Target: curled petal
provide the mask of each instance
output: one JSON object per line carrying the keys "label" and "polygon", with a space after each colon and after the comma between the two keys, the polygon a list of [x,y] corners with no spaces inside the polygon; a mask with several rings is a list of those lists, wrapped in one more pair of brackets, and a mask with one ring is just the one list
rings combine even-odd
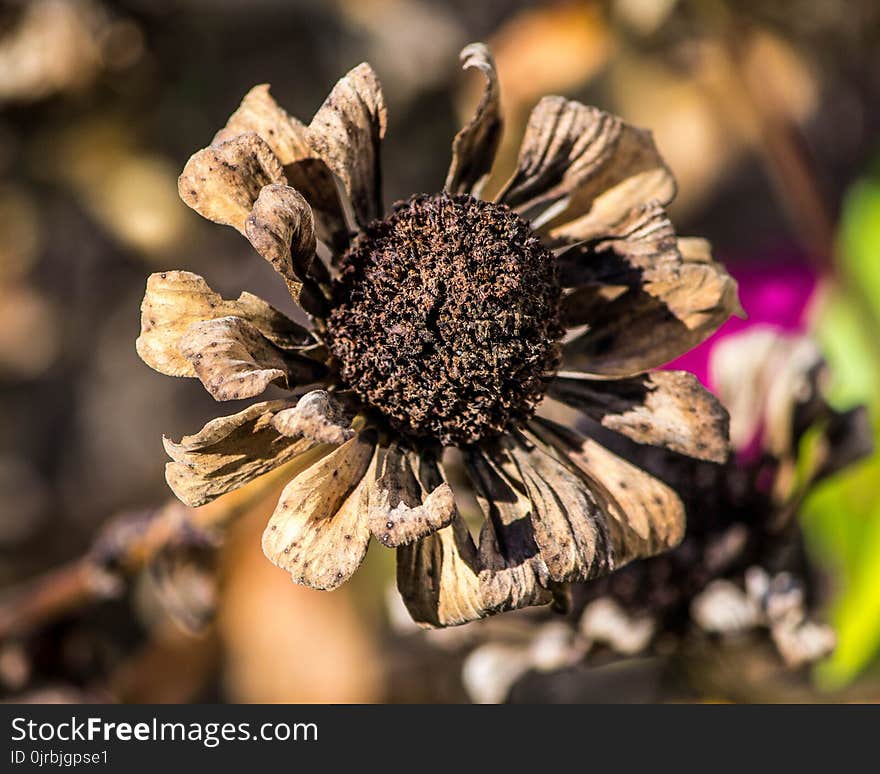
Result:
{"label": "curled petal", "polygon": [[483,452],[473,449],[466,458],[468,475],[474,486],[478,502],[485,518],[479,540],[480,572],[479,577],[481,594],[485,607],[494,613],[552,602],[552,593],[546,588],[548,573],[536,543],[530,518],[531,506],[528,498],[507,481],[499,467]]}
{"label": "curled petal", "polygon": [[385,132],[387,119],[385,102],[377,76],[368,64],[364,63],[352,70],[338,82],[314,117],[308,129],[309,141],[313,151],[342,182],[351,201],[357,223],[361,228],[382,215],[380,166],[379,161],[381,140]]}
{"label": "curled petal", "polygon": [[316,453],[326,453],[330,447],[322,447],[310,452],[317,444],[311,439],[292,440],[282,435],[272,426],[272,417],[290,404],[286,401],[270,401],[255,404],[234,415],[218,418],[208,422],[196,435],[186,436],[176,443],[167,438],[163,438],[166,451],[173,461],[166,465],[166,479],[174,494],[187,505],[195,507],[205,504],[219,496],[236,489],[277,467],[298,458],[302,461],[314,461]]}
{"label": "curled petal", "polygon": [[269,184],[287,182],[281,163],[264,140],[254,133],[246,133],[199,151],[189,159],[178,181],[179,193],[184,202],[208,220],[233,227],[245,235],[245,223],[262,189]]}
{"label": "curled petal", "polygon": [[225,300],[211,289],[201,276],[185,271],[170,271],[154,274],[149,277],[141,311],[141,332],[136,345],[139,356],[152,368],[167,375],[195,377],[196,373],[191,362],[181,352],[178,345],[183,335],[192,324],[227,316],[239,317],[249,322],[276,346],[282,349],[298,349],[315,344],[309,332],[276,310],[263,300],[249,293],[244,293],[236,300]]}
{"label": "curled petal", "polygon": [[729,421],[727,412],[718,400],[702,386],[694,375],[681,371],[656,371],[651,373],[619,380],[595,380],[576,374],[561,374],[549,384],[549,395],[583,412],[607,428],[623,434],[639,443],[659,446],[696,458],[720,463],[725,461],[729,453],[728,434]]}
{"label": "curled petal", "polygon": [[370,494],[368,520],[371,532],[384,546],[393,547],[410,544],[448,525],[456,514],[454,496],[448,484],[443,482],[429,493],[423,493],[407,454],[395,446],[391,446],[385,454],[381,466],[381,472]]}
{"label": "curled petal", "polygon": [[478,196],[491,170],[499,143],[503,124],[500,109],[500,93],[494,60],[488,48],[482,42],[467,45],[462,51],[460,57],[463,69],[477,68],[485,75],[486,82],[481,99],[471,120],[454,137],[452,151],[452,160],[445,184],[445,190],[455,193],[467,193]]}
{"label": "curled petal", "polygon": [[179,350],[191,364],[196,374],[207,390],[217,400],[231,400],[251,397],[261,394],[271,383],[279,381],[286,387],[314,382],[323,372],[323,366],[316,361],[277,348],[251,323],[240,317],[229,316],[191,324],[178,343]]}
{"label": "curled petal", "polygon": [[283,435],[294,438],[309,438],[317,442],[338,445],[350,440],[355,434],[355,430],[351,427],[351,415],[345,407],[324,390],[314,390],[302,396],[294,407],[284,408],[273,417],[273,426]]}
{"label": "curled petal", "polygon": [[288,165],[308,156],[311,152],[307,140],[307,130],[304,124],[289,115],[278,105],[270,94],[270,85],[262,84],[252,88],[243,99],[240,106],[214,138],[212,145],[219,144],[243,134],[255,133],[269,146],[282,165]]}
{"label": "curled petal", "polygon": [[[449,525],[412,544],[397,549],[397,586],[405,605],[414,621],[424,627],[441,627],[461,624],[487,615],[480,593],[478,556],[466,525],[457,513]],[[423,459],[416,473],[423,493],[433,491],[443,483],[434,463]]]}
{"label": "curled petal", "polygon": [[531,431],[559,458],[575,468],[589,485],[601,507],[602,518],[610,541],[608,545],[613,552],[613,564],[616,569],[634,559],[650,557],[676,546],[684,537],[685,519],[684,506],[676,493],[664,483],[615,455],[596,442],[547,420],[537,419],[531,424]]}
{"label": "curled petal", "polygon": [[294,478],[283,490],[278,504],[263,534],[262,545],[264,553],[273,563],[289,572],[294,582],[318,589],[333,589],[345,582],[359,567],[366,553],[370,535],[363,512],[368,495],[370,477],[367,472],[374,457],[375,446],[372,437],[362,434],[350,440]]}
{"label": "curled petal", "polygon": [[689,241],[683,254],[668,218],[660,205],[653,204],[634,211],[609,239],[595,245],[576,246],[559,257],[563,285],[579,284],[610,286],[601,300],[586,298],[587,308],[579,313],[570,299],[562,303],[568,323],[588,318],[588,330],[565,345],[564,355],[568,363],[596,375],[611,377],[629,376],[666,363],[701,343],[733,314],[740,313],[736,283],[721,266]]}

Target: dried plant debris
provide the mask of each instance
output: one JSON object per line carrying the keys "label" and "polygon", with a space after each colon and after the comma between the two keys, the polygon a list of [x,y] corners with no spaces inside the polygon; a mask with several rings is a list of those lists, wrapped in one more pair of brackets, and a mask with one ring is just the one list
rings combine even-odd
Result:
{"label": "dried plant debris", "polygon": [[[551,96],[540,103],[529,121],[516,172],[494,202],[478,196],[493,164],[502,126],[500,87],[491,53],[480,43],[462,51],[462,66],[478,70],[486,85],[472,118],[453,140],[451,165],[442,191],[419,194],[384,210],[379,160],[388,117],[379,79],[366,63],[344,75],[309,123],[292,117],[276,104],[267,85],[254,87],[208,147],[192,155],[179,180],[180,197],[205,218],[237,229],[277,272],[313,323],[308,331],[250,294],[224,301],[197,275],[171,271],[149,278],[137,348],[145,362],[165,374],[198,378],[216,400],[259,397],[271,384],[290,396],[254,404],[177,442],[167,440],[169,485],[187,505],[203,504],[283,464],[291,475],[263,537],[264,553],[302,585],[334,589],[356,572],[372,537],[398,552],[398,587],[411,616],[423,626],[441,627],[563,598],[565,584],[601,577],[633,561],[672,549],[684,535],[684,508],[674,489],[607,449],[599,439],[549,422],[546,395],[568,404],[622,437],[719,463],[727,454],[727,417],[718,402],[687,374],[646,374],[705,339],[738,308],[735,284],[701,241],[678,239],[663,208],[675,195],[675,183],[648,134],[603,111]],[[476,541],[458,511],[441,454],[449,445],[462,449],[484,521]]]}

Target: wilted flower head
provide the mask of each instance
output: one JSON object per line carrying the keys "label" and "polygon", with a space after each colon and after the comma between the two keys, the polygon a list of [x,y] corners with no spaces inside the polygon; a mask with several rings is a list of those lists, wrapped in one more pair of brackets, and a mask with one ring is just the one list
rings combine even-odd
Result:
{"label": "wilted flower head", "polygon": [[[292,473],[262,539],[265,554],[299,583],[325,590],[341,585],[359,567],[372,536],[398,552],[398,587],[413,618],[424,625],[459,624],[491,613],[550,602],[563,584],[594,578],[678,544],[684,529],[684,507],[675,491],[588,437],[540,415],[549,398],[570,405],[614,433],[701,459],[722,461],[727,455],[727,415],[713,397],[685,372],[646,372],[675,358],[711,334],[738,307],[735,284],[699,239],[678,239],[664,211],[676,188],[649,135],[614,116],[560,97],[544,97],[532,112],[513,175],[493,202],[478,198],[493,162],[502,126],[497,77],[488,49],[477,43],[463,50],[462,62],[485,76],[485,90],[472,118],[454,138],[451,166],[442,192],[416,195],[386,211],[381,196],[379,157],[387,113],[379,81],[364,63],[342,78],[307,126],[283,112],[263,85],[252,89],[209,147],[192,156],[179,179],[182,199],[205,218],[237,228],[284,279],[294,299],[313,320],[307,330],[250,293],[225,301],[197,274],[167,271],[149,278],[137,350],[146,363],[168,375],[197,377],[217,400],[257,397],[272,383],[290,391],[288,397],[258,403],[167,446],[169,486],[188,505],[201,505],[287,462]],[[458,510],[444,471],[443,448],[458,447],[484,516],[476,545]]]}

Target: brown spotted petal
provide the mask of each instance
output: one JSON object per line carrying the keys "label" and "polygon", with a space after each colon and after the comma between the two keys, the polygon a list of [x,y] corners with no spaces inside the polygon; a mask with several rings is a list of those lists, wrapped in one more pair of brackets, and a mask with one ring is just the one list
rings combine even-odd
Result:
{"label": "brown spotted petal", "polygon": [[363,227],[382,215],[380,166],[379,161],[381,140],[384,136],[387,118],[384,97],[377,76],[368,64],[364,63],[352,70],[338,82],[309,125],[309,141],[313,151],[341,181],[351,202],[357,224]]}
{"label": "brown spotted petal", "polygon": [[192,507],[203,505],[296,458],[315,459],[302,456],[317,444],[311,439],[290,439],[279,433],[272,425],[272,418],[279,411],[290,405],[287,401],[280,400],[257,403],[234,415],[218,418],[208,422],[196,435],[184,436],[178,443],[164,437],[165,450],[173,461],[166,465],[166,478],[171,489],[180,500]]}
{"label": "brown spotted petal", "polygon": [[583,412],[607,428],[620,433],[639,443],[659,446],[696,458],[720,463],[725,461],[729,453],[728,434],[729,421],[727,412],[716,398],[704,388],[693,374],[681,371],[657,371],[621,380],[595,380],[576,373],[559,375],[550,383],[549,395]]}
{"label": "brown spotted petal", "polygon": [[463,69],[477,68],[485,75],[486,83],[481,99],[471,120],[458,132],[453,141],[452,160],[445,184],[445,190],[454,193],[463,193],[478,196],[491,170],[500,140],[503,123],[500,108],[500,92],[494,61],[488,48],[483,43],[475,43],[467,46],[462,50],[460,58]]}
{"label": "brown spotted petal", "polygon": [[675,547],[684,537],[685,519],[684,506],[676,493],[664,483],[617,456],[593,440],[547,420],[538,418],[531,425],[532,437],[538,439],[560,459],[577,469],[589,485],[601,507],[605,533],[608,537],[607,548],[612,554],[615,569],[633,560],[653,556]]}
{"label": "brown spotted petal", "polygon": [[259,395],[274,381],[287,388],[313,382],[323,373],[323,366],[318,362],[277,348],[251,323],[240,317],[229,316],[191,324],[178,343],[179,350],[192,365],[197,376],[211,395],[218,401],[241,399]]}
{"label": "brown spotted petal", "polygon": [[595,493],[584,479],[545,450],[523,438],[506,437],[500,442],[510,461],[503,466],[510,479],[519,480],[531,503],[531,516],[534,538],[551,579],[557,582],[580,582],[607,574],[618,567],[612,524]]}
{"label": "brown spotted petal", "polygon": [[[412,544],[397,549],[397,586],[405,605],[414,621],[424,627],[440,627],[456,625],[481,618],[488,614],[480,595],[479,564],[477,552],[463,519],[457,513],[449,525]],[[416,473],[424,496],[438,488],[443,482],[435,463],[423,459]]]}
{"label": "brown spotted petal", "polygon": [[580,312],[571,297],[563,299],[563,316],[570,326],[583,319],[588,325],[587,331],[565,344],[563,357],[571,366],[593,374],[609,377],[629,376],[669,362],[703,341],[732,315],[740,313],[736,283],[719,264],[711,260],[707,244],[700,240],[677,240],[669,220],[660,205],[652,204],[632,212],[626,222],[608,239],[595,245],[576,246],[559,257],[561,280],[564,286],[609,286],[609,291],[599,302],[587,299],[587,308]]}
{"label": "brown spotted petal", "polygon": [[277,506],[263,534],[262,545],[265,555],[275,564],[290,573],[294,582],[322,590],[334,589],[350,578],[360,565],[367,551],[370,534],[364,514],[371,478],[368,470],[374,457],[375,446],[372,437],[362,434],[350,440],[294,478],[284,489]]}
{"label": "brown spotted petal", "polygon": [[272,418],[273,426],[283,435],[294,438],[309,438],[317,442],[338,445],[350,440],[355,434],[355,430],[351,427],[352,416],[346,407],[324,390],[313,390],[302,396],[295,406],[281,410]]}
{"label": "brown spotted petal", "polygon": [[490,455],[479,450],[471,450],[466,457],[467,470],[485,519],[479,538],[480,571],[479,575],[481,596],[486,609],[494,613],[550,603],[553,594],[544,586],[548,580],[547,568],[538,550],[530,517],[531,509],[528,497],[517,490],[504,476],[498,465],[493,462]]}
{"label": "brown spotted petal", "polygon": [[243,99],[240,106],[232,115],[225,126],[214,138],[212,145],[217,145],[243,134],[255,133],[269,146],[282,165],[286,166],[309,156],[311,151],[307,139],[307,128],[301,122],[287,114],[275,101],[270,92],[270,85],[262,84],[252,88]]}
{"label": "brown spotted petal", "polygon": [[141,309],[141,332],[136,344],[138,353],[146,364],[165,375],[195,377],[196,373],[192,363],[181,353],[178,343],[192,324],[221,317],[234,316],[248,321],[276,346],[287,351],[314,345],[314,340],[309,332],[259,298],[249,293],[242,293],[237,300],[225,300],[211,289],[201,276],[186,271],[169,271],[151,275],[147,282],[146,292]]}
{"label": "brown spotted petal", "polygon": [[189,159],[178,181],[179,193],[184,202],[208,220],[233,227],[245,235],[245,223],[261,191],[265,186],[276,183],[287,184],[281,163],[264,140],[255,133],[245,133],[199,151]]}
{"label": "brown spotted petal", "polygon": [[429,493],[424,493],[416,477],[409,455],[393,444],[385,453],[381,466],[381,472],[370,494],[368,520],[371,532],[386,547],[397,547],[412,543],[448,525],[456,514],[455,503],[452,491],[446,482],[441,483]]}

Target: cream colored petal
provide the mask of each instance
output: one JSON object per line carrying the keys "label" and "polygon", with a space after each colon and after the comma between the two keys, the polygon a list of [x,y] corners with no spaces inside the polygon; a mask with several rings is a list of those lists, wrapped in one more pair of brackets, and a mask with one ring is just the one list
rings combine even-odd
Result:
{"label": "cream colored petal", "polygon": [[274,416],[272,421],[275,428],[283,435],[295,438],[310,438],[318,442],[338,445],[350,440],[356,432],[351,426],[352,415],[345,406],[324,390],[314,390],[302,396],[295,406],[283,409]]}
{"label": "cream colored petal", "polygon": [[[481,598],[479,576],[479,561],[475,547],[463,519],[457,513],[449,525],[416,542],[397,549],[397,586],[405,605],[415,623],[425,627],[441,627],[462,624],[488,615]],[[444,482],[434,462],[423,458],[416,472],[423,494],[436,490]]]}
{"label": "cream colored petal", "polygon": [[198,151],[188,161],[178,181],[179,193],[184,202],[208,220],[233,227],[245,235],[245,223],[261,191],[265,186],[276,183],[287,184],[281,163],[264,140],[254,133],[247,133]]}
{"label": "cream colored petal", "polygon": [[657,371],[621,380],[597,380],[576,374],[561,375],[550,383],[548,395],[580,410],[607,428],[623,434],[639,443],[664,447],[695,458],[724,463],[729,453],[728,431],[729,419],[727,412],[718,400],[704,388],[693,374],[681,371]]}
{"label": "cream colored petal", "polygon": [[634,211],[608,239],[595,245],[577,246],[559,256],[561,280],[565,286],[601,284],[612,288],[600,302],[592,296],[585,300],[587,309],[577,311],[570,297],[563,302],[565,319],[570,323],[588,318],[588,330],[564,346],[564,362],[580,370],[607,377],[629,376],[667,363],[702,342],[733,314],[741,313],[737,295],[737,284],[718,263],[706,259],[701,251],[681,253],[672,226],[662,208],[655,204]]}
{"label": "cream colored petal", "polygon": [[[272,426],[272,417],[291,404],[281,400],[257,403],[234,415],[218,418],[208,422],[196,435],[186,436],[176,443],[167,438],[163,439],[166,451],[173,461],[166,465],[166,478],[170,487],[180,500],[190,506],[204,505],[217,497],[235,489],[316,447],[316,443],[310,439],[293,440],[282,435]],[[324,454],[331,447],[321,447]],[[302,459],[314,459],[314,453],[310,457]]]}
{"label": "cream colored petal", "polygon": [[684,537],[685,521],[684,506],[676,493],[664,483],[615,455],[596,442],[546,420],[538,419],[531,424],[531,432],[546,445],[557,457],[578,470],[589,486],[600,506],[608,548],[612,553],[614,570],[631,561],[659,554],[677,545]]}
{"label": "cream colored petal", "polygon": [[309,332],[254,295],[245,292],[236,300],[225,300],[211,289],[201,276],[180,270],[152,274],[147,281],[146,293],[141,308],[141,332],[136,344],[138,353],[145,363],[156,370],[167,375],[195,377],[196,373],[192,365],[177,347],[181,337],[193,323],[228,316],[240,317],[248,321],[277,346],[283,349],[297,349],[313,345],[315,341]]}
{"label": "cream colored petal", "polygon": [[607,574],[619,566],[612,525],[595,493],[585,480],[537,445],[508,437],[502,440],[502,445],[512,464],[503,467],[511,480],[519,480],[531,503],[531,518],[534,538],[552,580],[558,582],[580,582]]}
{"label": "cream colored petal", "polygon": [[487,609],[494,613],[552,602],[552,594],[545,586],[549,580],[547,568],[536,543],[530,517],[531,507],[528,497],[513,486],[487,453],[472,449],[466,456],[467,471],[485,519],[479,538],[480,574],[480,589],[483,602]]}
{"label": "cream colored petal", "polygon": [[240,317],[228,316],[192,324],[184,333],[177,345],[181,353],[191,363],[196,374],[207,390],[217,400],[231,400],[252,397],[260,394],[274,381],[286,387],[312,383],[323,373],[323,366],[318,362],[275,347],[254,325]]}
{"label": "cream colored petal", "polygon": [[599,235],[618,222],[634,207],[652,200],[668,203],[675,195],[674,179],[657,152],[649,133],[626,124],[618,117],[561,97],[551,96],[541,100],[531,114],[519,154],[516,171],[497,199],[533,218],[537,215],[536,225],[552,220],[564,222],[580,217],[578,229],[552,231],[554,235],[575,239],[584,239]]}
{"label": "cream colored petal", "polygon": [[456,514],[453,492],[447,483],[443,482],[430,492],[424,493],[416,477],[409,454],[392,444],[385,453],[380,466],[380,474],[371,490],[368,512],[368,521],[371,532],[384,546],[393,547],[410,544],[448,525]]}
{"label": "cream colored petal", "polygon": [[481,99],[472,118],[454,137],[452,151],[452,160],[445,184],[445,190],[454,193],[464,193],[478,196],[491,170],[499,143],[503,124],[500,107],[500,93],[494,60],[488,48],[483,43],[475,43],[467,46],[462,50],[460,58],[463,69],[477,68],[485,75],[486,83]]}
{"label": "cream colored petal", "polygon": [[375,446],[372,438],[363,434],[350,440],[300,474],[287,485],[263,534],[262,545],[265,555],[275,564],[290,573],[294,582],[317,589],[333,589],[345,582],[359,567],[366,553],[370,535],[364,513],[371,477],[367,472],[374,457]]}
{"label": "cream colored petal", "polygon": [[311,150],[307,141],[307,130],[304,124],[289,115],[278,105],[270,94],[270,85],[262,84],[252,88],[244,98],[240,106],[214,138],[212,145],[217,145],[245,133],[254,133],[261,137],[270,148],[282,165],[289,165],[310,155]]}
{"label": "cream colored petal", "polygon": [[386,108],[379,80],[370,66],[364,63],[352,70],[338,82],[309,125],[309,142],[314,152],[342,182],[351,202],[357,222],[362,227],[382,215],[380,160],[380,144],[385,132],[387,119]]}

